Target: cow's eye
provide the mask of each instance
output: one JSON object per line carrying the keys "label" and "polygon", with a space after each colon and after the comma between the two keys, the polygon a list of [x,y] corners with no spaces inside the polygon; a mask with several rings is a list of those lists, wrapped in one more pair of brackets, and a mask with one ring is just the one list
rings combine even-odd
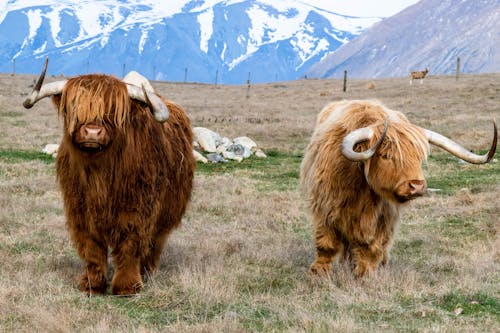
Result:
{"label": "cow's eye", "polygon": [[390,159],[390,156],[387,154],[380,154],[380,157],[385,160]]}

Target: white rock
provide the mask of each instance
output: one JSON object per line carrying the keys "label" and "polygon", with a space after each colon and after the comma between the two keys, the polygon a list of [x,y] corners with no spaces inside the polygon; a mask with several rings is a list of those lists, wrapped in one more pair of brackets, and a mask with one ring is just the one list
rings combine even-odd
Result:
{"label": "white rock", "polygon": [[193,130],[194,135],[195,139],[203,149],[204,151],[209,152],[217,152],[216,141],[221,139],[219,135],[215,132],[203,127],[194,127]]}
{"label": "white rock", "polygon": [[222,154],[226,159],[235,160],[239,162],[243,161],[242,160],[251,156],[251,151],[246,147],[240,144],[231,144],[224,152],[223,150]]}
{"label": "white rock", "polygon": [[252,150],[252,148],[257,147],[257,145],[253,140],[248,137],[244,136],[240,137],[238,137],[232,140],[236,144],[240,144],[245,147],[246,147],[250,150]]}
{"label": "white rock", "polygon": [[195,150],[193,150],[193,153],[195,160],[203,163],[207,163],[208,161],[209,160],[202,155],[202,154]]}
{"label": "white rock", "polygon": [[233,142],[228,138],[226,137],[222,137],[221,139],[216,141],[217,152],[221,153],[227,149]]}
{"label": "white rock", "polygon": [[223,157],[230,160],[234,160],[238,162],[241,162],[243,159],[243,157],[234,153],[234,152],[229,151],[226,151],[222,152]]}
{"label": "white rock", "polygon": [[213,162],[211,163],[227,162],[227,161],[221,154],[217,153],[210,153],[206,155],[208,156],[207,157],[208,161]]}
{"label": "white rock", "polygon": [[50,155],[51,155],[55,158],[57,155],[58,150],[59,148],[59,144],[47,144],[42,150],[42,152],[47,154]]}
{"label": "white rock", "polygon": [[267,155],[260,149],[256,149],[254,153],[256,157],[261,158],[267,158]]}
{"label": "white rock", "polygon": [[124,82],[133,85],[140,87],[144,86],[145,89],[149,91],[154,92],[155,90],[147,79],[136,71],[130,71],[123,79]]}

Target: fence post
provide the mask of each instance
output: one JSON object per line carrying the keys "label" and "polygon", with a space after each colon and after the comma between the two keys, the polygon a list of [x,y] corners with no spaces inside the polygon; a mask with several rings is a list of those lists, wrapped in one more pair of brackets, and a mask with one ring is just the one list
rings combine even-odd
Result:
{"label": "fence post", "polygon": [[188,82],[187,81],[188,69],[186,66],[185,70],[184,79],[184,83]]}
{"label": "fence post", "polygon": [[250,89],[251,83],[250,85],[250,80],[247,80],[247,85],[246,96],[247,100],[250,96]]}
{"label": "fence post", "polygon": [[218,80],[218,70],[216,70],[215,77],[215,86],[217,86]]}
{"label": "fence post", "polygon": [[250,98],[250,72],[248,72],[247,85],[247,98]]}
{"label": "fence post", "polygon": [[347,84],[347,70],[344,70],[343,88],[343,92],[346,92]]}
{"label": "fence post", "polygon": [[246,98],[249,98],[250,96],[250,85],[251,87],[250,78],[250,71],[248,74],[247,83]]}
{"label": "fence post", "polygon": [[13,62],[13,74],[11,75],[15,76],[16,74],[16,60],[14,57]]}
{"label": "fence post", "polygon": [[124,62],[122,69],[122,79],[125,75],[125,70],[126,66]]}
{"label": "fence post", "polygon": [[459,79],[460,71],[460,57],[457,57],[456,70],[456,81],[460,80]]}

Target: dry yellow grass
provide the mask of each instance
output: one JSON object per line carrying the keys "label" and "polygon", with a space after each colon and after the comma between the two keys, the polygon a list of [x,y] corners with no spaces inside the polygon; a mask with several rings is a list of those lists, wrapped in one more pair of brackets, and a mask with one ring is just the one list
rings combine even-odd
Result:
{"label": "dry yellow grass", "polygon": [[[266,151],[278,152],[264,162],[254,160],[225,171],[219,171],[217,166],[202,167],[196,172],[193,198],[181,228],[173,233],[161,259],[159,271],[149,278],[143,293],[134,298],[102,297],[83,297],[75,287],[82,265],[70,243],[65,229],[62,203],[56,184],[53,162],[36,154],[45,144],[57,142],[60,137],[60,123],[50,100],[42,100],[31,110],[22,109],[22,93],[28,92],[34,76],[0,76],[0,331],[92,332],[149,331],[180,332],[329,332],[333,331],[496,332],[500,324],[500,261],[499,222],[500,162],[482,166],[463,165],[436,148],[425,169],[430,185],[443,190],[410,203],[403,213],[400,229],[395,238],[390,265],[368,280],[355,280],[347,266],[339,265],[329,281],[310,280],[307,270],[314,256],[308,212],[298,185],[298,166],[313,127],[316,114],[329,101],[337,99],[377,98],[390,107],[402,111],[415,123],[451,137],[475,151],[487,148],[492,136],[491,120],[500,121],[500,75],[463,75],[458,83],[453,77],[428,77],[423,85],[409,85],[407,78],[349,81],[346,94],[342,92],[342,80],[310,80],[254,85],[246,99],[246,86],[222,86],[152,82],[159,92],[183,106],[196,126],[205,126],[229,137],[249,135]],[[368,82],[373,82],[377,89],[367,89]]]}

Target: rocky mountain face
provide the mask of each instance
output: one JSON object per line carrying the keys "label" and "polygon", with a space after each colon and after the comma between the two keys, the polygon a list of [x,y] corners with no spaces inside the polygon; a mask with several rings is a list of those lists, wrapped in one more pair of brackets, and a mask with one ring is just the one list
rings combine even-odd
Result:
{"label": "rocky mountain face", "polygon": [[312,77],[342,77],[345,69],[349,77],[366,78],[406,76],[411,71],[429,68],[429,75],[455,73],[457,57],[460,57],[461,71],[465,73],[477,73],[500,72],[500,0],[422,0],[389,18],[382,20],[353,40],[338,49],[310,68],[306,73]]}

